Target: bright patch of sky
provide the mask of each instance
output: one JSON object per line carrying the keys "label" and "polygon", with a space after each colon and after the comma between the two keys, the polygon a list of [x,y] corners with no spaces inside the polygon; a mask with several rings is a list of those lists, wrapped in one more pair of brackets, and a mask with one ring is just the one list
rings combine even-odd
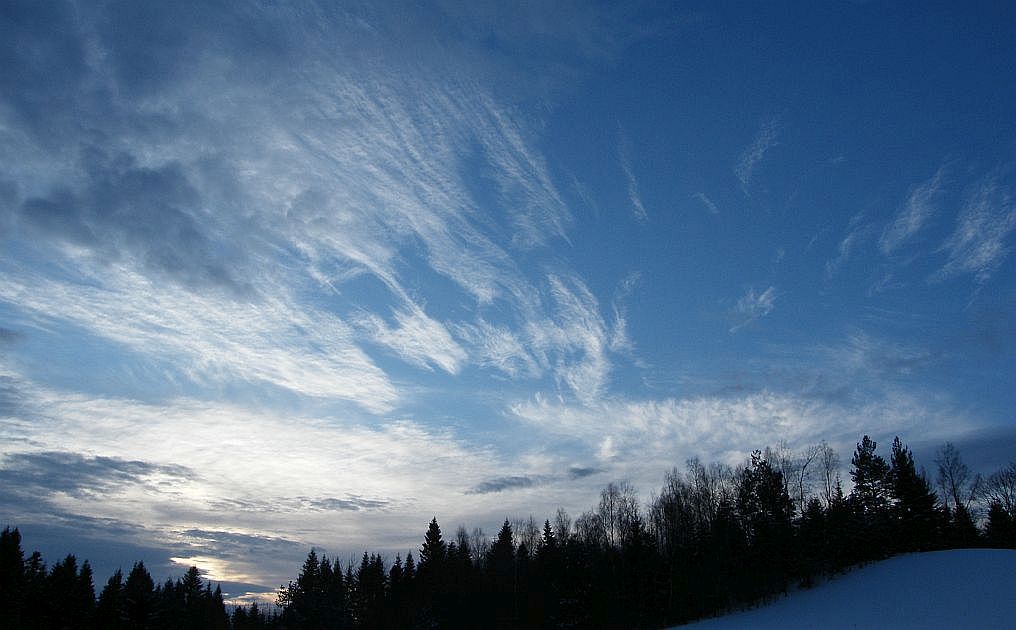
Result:
{"label": "bright patch of sky", "polygon": [[237,592],[267,591],[292,575],[311,544],[337,555],[414,550],[434,514],[450,534],[459,523],[493,529],[506,516],[586,510],[605,482],[627,477],[648,495],[668,469],[692,456],[737,463],[752,449],[785,440],[792,448],[826,439],[846,457],[863,432],[883,441],[899,433],[920,455],[951,439],[976,469],[991,470],[1015,451],[1016,231],[1016,15],[1010,7],[801,2],[788,12],[763,5],[425,3],[388,9],[384,3],[6,2],[0,13],[0,519],[23,528],[27,547],[90,558],[100,572],[139,558],[167,576],[192,561]]}

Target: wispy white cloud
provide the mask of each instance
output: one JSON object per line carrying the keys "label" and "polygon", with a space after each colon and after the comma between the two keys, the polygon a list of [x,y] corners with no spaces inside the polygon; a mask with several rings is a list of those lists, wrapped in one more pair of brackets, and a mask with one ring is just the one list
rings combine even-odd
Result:
{"label": "wispy white cloud", "polygon": [[739,156],[734,168],[735,174],[743,189],[746,193],[752,182],[755,170],[758,165],[763,159],[768,151],[777,144],[779,132],[777,119],[771,119],[762,124],[751,145],[746,148]]}
{"label": "wispy white cloud", "polygon": [[367,330],[372,340],[388,347],[408,363],[427,369],[434,365],[451,374],[456,374],[468,358],[466,353],[453,338],[443,325],[427,316],[419,306],[413,305],[407,309],[400,309],[394,313],[395,326],[389,326],[382,318],[370,314],[364,315],[359,323],[361,327]]}
{"label": "wispy white cloud", "polygon": [[828,283],[834,276],[856,253],[858,246],[870,236],[872,227],[870,223],[865,222],[865,212],[859,212],[850,218],[847,235],[838,243],[836,256],[825,263],[825,278]]}
{"label": "wispy white cloud", "polygon": [[352,401],[366,410],[379,413],[392,409],[400,397],[390,380],[358,346],[352,328],[333,315],[307,307],[294,308],[283,287],[276,287],[259,302],[224,300],[215,295],[203,295],[169,284],[158,285],[131,269],[110,267],[102,276],[82,275],[73,282],[61,282],[35,274],[24,274],[0,284],[0,300],[16,305],[42,326],[69,323],[151,358],[176,363],[176,367],[197,381],[227,382],[231,379],[257,383],[267,383],[308,396]]}
{"label": "wispy white cloud", "polygon": [[756,293],[754,287],[750,288],[738,301],[733,309],[732,314],[736,322],[730,329],[730,333],[735,333],[749,324],[771,313],[774,308],[777,295],[775,287],[769,286],[760,293]]}
{"label": "wispy white cloud", "polygon": [[[133,523],[147,531],[148,544],[164,544],[181,526],[273,536],[281,530],[308,546],[312,544],[351,550],[381,546],[389,549],[403,547],[406,522],[425,523],[435,512],[451,520],[464,509],[461,498],[471,488],[502,473],[508,465],[488,446],[467,443],[447,431],[398,420],[365,426],[331,417],[180,399],[165,407],[112,398],[94,398],[28,385],[23,391],[31,415],[24,426],[0,425],[0,438],[15,447],[4,452],[30,458],[49,453],[69,453],[65,469],[40,469],[37,481],[46,486],[48,473],[85,483],[79,476],[86,470],[110,471],[118,476],[116,485],[100,494],[41,492],[32,505],[5,505],[5,514],[17,518],[12,509],[34,515],[42,505],[65,513]],[[244,564],[243,554],[218,555],[224,570],[254,571],[265,584],[283,578]],[[18,443],[6,441],[12,433],[22,439]]]}
{"label": "wispy white cloud", "polygon": [[716,204],[703,192],[696,192],[692,197],[697,200],[705,206],[709,213],[714,215],[719,214],[719,210]]}
{"label": "wispy white cloud", "polygon": [[978,285],[987,282],[1011,250],[1007,243],[1010,234],[1016,226],[1016,209],[1010,189],[999,181],[996,175],[984,177],[970,192],[958,217],[955,230],[941,248],[948,256],[948,260],[942,268],[930,277],[931,281],[939,281],[965,274],[973,274]]}
{"label": "wispy white cloud", "polygon": [[827,281],[831,280],[838,270],[849,261],[855,247],[863,234],[863,230],[859,229],[854,229],[849,232],[840,242],[837,247],[837,257],[827,261],[825,267],[825,276]]}
{"label": "wispy white cloud", "polygon": [[465,341],[470,349],[472,360],[482,366],[494,368],[512,378],[538,378],[543,372],[542,368],[526,348],[524,340],[518,334],[507,327],[494,325],[486,321],[481,320],[474,324],[459,324],[455,326],[455,334]]}
{"label": "wispy white cloud", "polygon": [[[602,351],[586,342],[588,353],[576,351],[578,325],[593,325],[587,341],[599,338],[602,316],[574,320],[574,309],[564,314],[538,263],[556,240],[564,239],[572,218],[539,148],[531,116],[494,96],[484,76],[447,58],[442,50],[427,50],[427,64],[389,49],[343,20],[324,20],[308,33],[297,10],[263,8],[278,24],[278,54],[313,60],[296,73],[265,60],[263,76],[220,79],[231,59],[197,49],[187,73],[167,72],[148,85],[145,101],[112,99],[97,111],[50,112],[89,122],[111,139],[104,159],[114,166],[127,159],[136,195],[117,202],[132,214],[168,198],[179,228],[200,246],[187,259],[199,274],[251,289],[246,301],[204,290],[193,274],[172,273],[176,259],[160,261],[161,276],[143,263],[174,234],[119,230],[133,241],[121,248],[123,238],[84,240],[77,232],[64,230],[62,246],[50,247],[40,238],[39,254],[74,269],[72,276],[17,278],[2,295],[15,309],[69,322],[141,354],[179,358],[194,377],[270,382],[301,394],[352,400],[375,413],[392,409],[401,398],[391,378],[371,359],[372,343],[387,348],[407,364],[458,374],[469,361],[527,379],[552,371],[566,387],[602,381],[598,374],[608,369]],[[21,133],[17,151],[29,160],[3,169],[51,210],[64,212],[81,234],[118,224],[105,206],[103,182],[89,160],[88,138],[69,134],[53,153]],[[133,89],[115,69],[126,53],[87,28],[82,30],[88,49],[106,52],[83,70],[110,95]],[[425,306],[435,285],[441,300],[461,300],[466,309],[458,321],[435,318]],[[144,188],[154,173],[173,177],[175,198]],[[228,38],[236,23],[212,10],[206,18]],[[201,259],[217,251],[237,252],[228,265],[206,266]],[[74,217],[74,204],[59,204],[62,189],[70,200],[87,200],[93,213]],[[501,313],[510,326],[481,324],[486,307]],[[572,333],[533,334],[547,321]],[[337,48],[350,37],[365,45],[360,53]],[[158,116],[161,132],[154,141],[146,116]],[[475,172],[493,194],[476,194]],[[39,283],[40,295],[30,296],[25,287]],[[378,16],[371,28],[393,28]],[[145,225],[144,216],[130,215],[130,224]],[[222,83],[213,94],[204,88]]]}
{"label": "wispy white cloud", "polygon": [[642,277],[640,272],[634,271],[627,274],[619,285],[612,302],[613,320],[609,344],[610,349],[615,352],[624,352],[631,353],[634,349],[634,345],[628,334],[626,301],[638,285]]}
{"label": "wispy white cloud", "polygon": [[537,354],[545,364],[553,366],[553,372],[558,382],[566,386],[581,401],[586,404],[596,401],[603,393],[607,383],[611,366],[606,354],[609,342],[606,324],[600,314],[597,300],[582,281],[576,277],[567,278],[551,275],[548,279],[551,295],[555,305],[553,318],[544,322],[527,324],[527,331]]}
{"label": "wispy white cloud", "polygon": [[883,254],[887,256],[917,233],[925,224],[929,217],[936,211],[936,201],[940,197],[944,183],[944,167],[941,167],[933,177],[912,188],[909,197],[894,219],[884,230],[879,240],[879,248]]}
{"label": "wispy white cloud", "polygon": [[845,343],[828,348],[831,364],[838,365],[856,373],[865,373],[881,378],[892,376],[908,376],[921,369],[927,367],[942,358],[941,354],[916,345],[906,344],[888,339],[874,336],[862,331],[857,331],[849,335]]}
{"label": "wispy white cloud", "polygon": [[846,451],[863,433],[878,436],[911,432],[919,427],[925,440],[963,431],[956,425],[954,411],[947,412],[916,397],[899,391],[886,392],[859,405],[838,403],[811,397],[763,390],[757,393],[734,397],[710,396],[653,400],[613,399],[592,407],[561,404],[539,397],[511,406],[511,414],[520,421],[549,434],[582,440],[591,456],[623,468],[639,486],[650,487],[658,483],[660,472],[691,457],[734,464],[742,463],[751,450],[784,441],[794,449],[825,439]]}
{"label": "wispy white cloud", "polygon": [[648,214],[640,196],[638,182],[634,173],[631,161],[631,151],[630,142],[622,132],[619,132],[618,151],[621,166],[626,178],[628,195],[634,215],[638,220],[643,221],[647,220]]}

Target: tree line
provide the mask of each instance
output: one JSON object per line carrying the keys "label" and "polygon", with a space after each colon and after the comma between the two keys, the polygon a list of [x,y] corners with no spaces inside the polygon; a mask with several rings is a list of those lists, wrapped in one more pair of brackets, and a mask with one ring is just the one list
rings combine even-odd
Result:
{"label": "tree line", "polygon": [[69,556],[48,570],[37,552],[24,559],[18,530],[5,529],[0,537],[0,591],[3,595],[2,627],[49,628],[477,628],[578,627],[655,628],[682,623],[758,603],[860,564],[904,552],[984,546],[1016,549],[1016,461],[986,478],[971,473],[954,446],[947,444],[936,453],[934,481],[916,467],[911,451],[896,437],[886,458],[877,452],[877,443],[864,435],[851,457],[849,494],[843,493],[837,454],[824,442],[794,454],[784,446],[754,452],[742,466],[704,465],[695,458],[666,475],[663,487],[643,504],[634,487],[623,481],[603,488],[597,505],[573,519],[560,508],[552,519],[506,519],[492,541],[479,529],[460,528],[447,540],[436,518],[430,522],[417,555],[387,557],[366,551],[358,562],[342,564],[311,549],[296,579],[278,589],[276,607],[238,606],[228,616],[219,587],[212,588],[194,567],[178,580],[156,586],[142,563],[136,563],[125,581],[118,570],[95,599],[90,566]]}
{"label": "tree line", "polygon": [[96,599],[91,566],[86,559],[79,568],[75,555],[69,555],[48,569],[38,550],[25,559],[19,529],[6,527],[0,535],[0,628],[57,629],[79,628],[112,629],[156,628],[169,630],[198,628],[227,629],[230,623],[220,587],[203,580],[197,567],[191,567],[181,578],[156,585],[144,562],[135,562],[126,579],[119,569],[110,577]]}

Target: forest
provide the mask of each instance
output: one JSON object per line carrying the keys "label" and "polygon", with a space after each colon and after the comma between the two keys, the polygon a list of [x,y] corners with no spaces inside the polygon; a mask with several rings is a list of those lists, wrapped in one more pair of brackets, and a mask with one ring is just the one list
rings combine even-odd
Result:
{"label": "forest", "polygon": [[878,453],[876,442],[864,435],[850,460],[851,491],[844,495],[838,455],[825,442],[795,453],[783,446],[756,451],[739,467],[693,461],[666,474],[664,485],[643,504],[635,488],[626,482],[611,483],[601,491],[598,504],[574,519],[561,509],[550,518],[507,518],[491,542],[482,530],[460,526],[447,538],[435,517],[428,525],[418,552],[392,558],[364,551],[359,563],[341,563],[311,550],[294,580],[279,588],[275,606],[227,606],[221,593],[192,566],[181,578],[156,584],[142,562],[135,563],[126,578],[118,570],[95,596],[92,568],[71,555],[48,568],[38,551],[25,558],[19,529],[6,527],[0,535],[0,628],[337,628],[656,628],[679,624],[760,603],[853,567],[901,553],[968,547],[1016,548],[1016,461],[986,477],[973,473],[951,443],[937,450],[932,475],[917,467],[911,450],[896,437],[886,458]]}

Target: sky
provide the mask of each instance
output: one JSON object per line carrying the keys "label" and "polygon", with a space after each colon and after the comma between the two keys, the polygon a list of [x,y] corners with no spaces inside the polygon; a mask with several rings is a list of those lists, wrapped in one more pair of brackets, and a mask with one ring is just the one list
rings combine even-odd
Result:
{"label": "sky", "polygon": [[90,559],[99,578],[142,558],[159,580],[197,565],[232,596],[269,591],[294,576],[311,546],[345,562],[368,549],[392,554],[417,549],[432,516],[450,537],[459,524],[494,531],[505,517],[552,518],[558,506],[577,516],[612,480],[631,480],[644,499],[690,457],[737,465],[754,449],[783,442],[794,451],[826,439],[845,463],[863,433],[886,445],[899,434],[928,468],[937,447],[952,441],[974,469],[989,472],[1016,458],[1016,256],[1016,48],[1016,10],[1003,3],[802,2],[798,3],[212,2],[4,2],[0,3],[0,413],[0,524],[21,527],[26,548]]}

